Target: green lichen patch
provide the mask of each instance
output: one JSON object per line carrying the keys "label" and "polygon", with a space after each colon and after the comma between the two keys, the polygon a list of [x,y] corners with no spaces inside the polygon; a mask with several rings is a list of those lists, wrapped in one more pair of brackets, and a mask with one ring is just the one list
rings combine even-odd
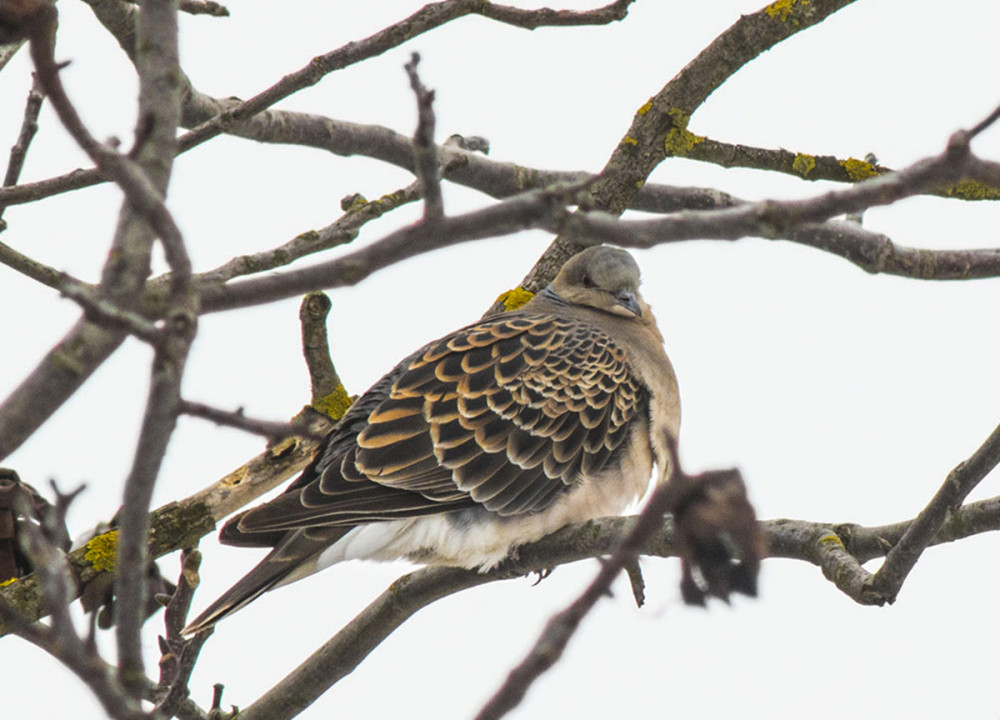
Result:
{"label": "green lichen patch", "polygon": [[119,530],[111,530],[95,537],[87,543],[84,558],[97,572],[114,571],[116,563],[116,552]]}
{"label": "green lichen patch", "polygon": [[683,157],[687,156],[694,147],[705,140],[704,136],[697,136],[686,129],[690,118],[689,114],[678,108],[671,108],[667,114],[673,119],[673,127],[666,135],[664,146],[668,156]]}
{"label": "green lichen patch", "polygon": [[626,145],[633,146],[638,146],[638,141],[634,138],[630,136],[625,136],[622,142]]}
{"label": "green lichen patch", "polygon": [[797,10],[796,6],[804,6],[809,4],[808,0],[776,0],[765,8],[765,12],[772,18],[776,19],[781,22],[788,22],[790,18],[794,24],[798,24],[798,19],[795,15]]}
{"label": "green lichen patch", "polygon": [[1000,199],[1000,189],[980,182],[975,180],[968,179],[959,182],[945,190],[945,194],[949,197],[966,200],[993,200]]}
{"label": "green lichen patch", "polygon": [[844,169],[851,181],[857,182],[872,177],[876,176],[878,172],[873,164],[868,162],[851,157],[840,162],[841,167]]}
{"label": "green lichen patch", "polygon": [[496,301],[503,304],[505,311],[511,311],[521,307],[534,297],[534,294],[520,287],[516,287],[501,294]]}
{"label": "green lichen patch", "polygon": [[361,193],[356,193],[345,197],[341,201],[341,209],[344,211],[349,213],[358,211],[367,205],[368,201]]}
{"label": "green lichen patch", "polygon": [[792,164],[792,170],[804,178],[808,177],[809,173],[815,168],[816,164],[815,156],[803,153],[797,153]]}
{"label": "green lichen patch", "polygon": [[324,396],[313,401],[312,406],[315,410],[329,417],[335,421],[340,419],[347,411],[353,401],[342,384],[338,384],[332,392]]}
{"label": "green lichen patch", "polygon": [[649,100],[638,109],[637,114],[641,116],[645,115],[652,107],[652,102],[653,101]]}

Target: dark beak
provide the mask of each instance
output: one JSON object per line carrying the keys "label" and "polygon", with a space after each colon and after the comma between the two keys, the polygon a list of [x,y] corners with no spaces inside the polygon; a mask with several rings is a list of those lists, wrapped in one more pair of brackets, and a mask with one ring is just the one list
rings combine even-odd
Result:
{"label": "dark beak", "polygon": [[615,293],[615,297],[618,303],[639,318],[642,314],[642,310],[638,303],[635,293],[630,290],[621,290]]}

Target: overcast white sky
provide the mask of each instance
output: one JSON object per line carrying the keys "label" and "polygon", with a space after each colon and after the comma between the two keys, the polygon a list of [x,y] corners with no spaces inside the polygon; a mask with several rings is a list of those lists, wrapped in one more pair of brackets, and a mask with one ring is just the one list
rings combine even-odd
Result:
{"label": "overcast white sky", "polygon": [[[787,243],[751,239],[736,243],[691,242],[635,253],[680,380],[683,404],[682,457],[689,470],[739,466],[761,516],[880,524],[914,516],[952,468],[970,454],[1000,421],[999,342],[995,328],[1000,280],[942,284],[868,275],[841,259]],[[927,552],[892,608],[858,608],[803,562],[766,561],[759,599],[697,611],[680,604],[675,560],[644,560],[648,606],[637,611],[625,584],[587,620],[561,663],[533,690],[514,718],[650,713],[681,718],[996,717],[997,535],[987,535]],[[333,76],[279,106],[412,133],[416,114],[402,64],[417,49],[424,83],[436,90],[439,139],[455,132],[488,137],[494,158],[542,168],[600,170],[635,111],[715,36],[761,2],[686,3],[638,0],[625,22],[609,27],[524,31],[469,17]],[[691,130],[720,140],[843,157],[873,152],[891,168],[940,151],[952,131],[975,124],[1000,101],[996,83],[1000,4],[983,0],[938,5],[900,0],[862,0],[816,28],[805,31],[745,67],[692,117]],[[437,603],[415,617],[302,717],[468,716],[490,695],[554,610],[563,606],[597,571],[596,561],[560,568],[537,587],[527,580],[496,583]],[[409,183],[408,174],[370,161],[221,137],[178,159],[168,198],[199,270],[330,223],[347,193],[378,196]],[[413,348],[478,317],[498,293],[517,284],[551,238],[534,232],[428,254],[335,293],[330,324],[335,360],[350,392],[361,392]],[[230,19],[182,18],[182,64],[198,89],[213,95],[248,97],[321,53],[371,33],[421,7],[421,2],[232,2]],[[226,684],[225,703],[246,706],[357,613],[409,566],[350,563],[269,595],[222,624],[206,647],[191,686],[196,700],[207,707],[214,681]],[[73,533],[116,512],[146,393],[149,352],[135,341],[118,352],[78,394],[5,464],[40,488],[56,477],[64,488],[89,483],[70,516]],[[280,421],[308,402],[308,379],[299,352],[297,300],[203,319],[183,388],[187,398]],[[120,193],[105,185],[7,211],[3,242],[86,280],[96,279],[113,232]],[[63,78],[96,136],[131,138],[136,101],[133,68],[81,2],[62,0],[58,58],[73,60]],[[0,397],[14,387],[80,314],[74,304],[0,266]],[[864,223],[903,245],[940,248],[997,247],[998,206],[921,198],[867,213]],[[18,638],[0,641],[4,717],[104,716],[79,680]],[[184,418],[171,446],[156,495],[157,506],[205,486],[262,450],[260,439]],[[745,198],[795,198],[823,191],[820,184],[672,159],[654,172],[654,182],[714,186]],[[46,108],[22,180],[42,179],[87,164]],[[257,561],[255,551],[222,548],[205,538],[201,608]],[[0,149],[14,143],[30,78],[23,51],[0,75]],[[489,203],[477,192],[445,186],[446,209],[454,213]],[[420,212],[413,206],[365,229],[358,243],[371,242]],[[976,152],[1000,160],[1000,129],[975,141]],[[148,631],[149,666],[156,667],[155,620]],[[999,493],[992,475],[973,497]],[[167,576],[177,574],[176,557],[160,561]]]}

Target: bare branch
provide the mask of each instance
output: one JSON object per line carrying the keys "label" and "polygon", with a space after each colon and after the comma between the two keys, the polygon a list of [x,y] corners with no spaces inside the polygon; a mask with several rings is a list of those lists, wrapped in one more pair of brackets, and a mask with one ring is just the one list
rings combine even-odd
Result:
{"label": "bare branch", "polygon": [[144,576],[148,558],[146,538],[149,531],[149,510],[153,490],[166,449],[174,429],[180,404],[180,383],[196,325],[193,317],[177,316],[170,321],[154,357],[149,395],[132,466],[126,483],[120,516],[121,528],[115,589],[118,613],[116,621],[119,650],[119,666],[123,681],[134,686],[144,674],[142,660],[140,636],[144,615],[146,586]]}
{"label": "bare branch", "polygon": [[985,118],[968,131],[968,139],[970,140],[974,138],[982,132],[990,127],[1000,119],[1000,106],[998,106]]}
{"label": "bare branch", "polygon": [[44,356],[34,369],[10,394],[0,405],[0,459],[5,458],[24,443],[91,375],[124,341],[127,335],[124,331],[100,326],[82,319]]}
{"label": "bare branch", "polygon": [[[869,160],[850,157],[843,159],[827,155],[817,155],[780,149],[761,148],[718,141],[711,138],[690,134],[683,146],[676,149],[674,156],[705,162],[727,168],[737,167],[783,173],[810,181],[824,180],[845,183],[856,183],[876,176],[894,172],[893,169]],[[964,181],[938,188],[930,188],[920,194],[974,201],[1000,199],[1000,186]]]}
{"label": "bare branch", "polygon": [[435,119],[433,110],[434,92],[426,88],[421,82],[417,70],[420,57],[418,53],[413,53],[410,60],[405,66],[410,82],[411,87],[416,97],[418,112],[418,124],[413,138],[414,154],[414,166],[424,197],[424,222],[434,221],[444,216],[444,212],[438,164],[438,155],[434,141]]}
{"label": "bare branch", "polygon": [[[933,541],[946,521],[962,504],[968,495],[1000,462],[1000,426],[998,426],[974,454],[954,468],[933,498],[889,552],[883,565],[871,580],[869,589],[874,598],[873,603],[894,602],[906,578],[927,546]],[[995,111],[990,117],[996,119]]]}
{"label": "bare branch", "polygon": [[181,400],[178,404],[178,412],[212,421],[217,424],[241,429],[254,434],[261,435],[271,440],[278,440],[291,436],[298,436],[321,441],[327,433],[313,432],[305,421],[286,423],[269,421],[251,418],[244,415],[242,408],[234,412],[226,411],[196,402]]}
{"label": "bare branch", "polygon": [[117,658],[119,677],[127,688],[138,689],[146,683],[141,635],[145,614],[147,588],[145,578],[148,561],[149,513],[154,485],[176,423],[182,375],[197,325],[191,283],[191,264],[181,235],[163,203],[176,152],[176,130],[180,115],[180,90],[175,80],[179,72],[177,9],[175,3],[143,0],[136,26],[137,47],[136,66],[139,77],[139,101],[134,168],[130,163],[101,164],[100,153],[90,155],[104,172],[125,166],[150,188],[138,194],[129,178],[124,189],[127,197],[111,252],[121,254],[105,266],[102,286],[120,303],[137,296],[148,274],[152,236],[136,219],[148,220],[159,236],[171,273],[171,305],[152,364],[149,394],[131,468],[125,483],[122,502],[115,582]]}
{"label": "bare branch", "polygon": [[[21,173],[29,146],[38,129],[38,118],[44,99],[44,94],[36,76],[27,97],[22,124],[18,137],[10,152],[10,156],[3,183],[4,188],[16,185]],[[0,233],[6,228],[6,224],[2,221],[2,216],[7,207],[0,205]]]}
{"label": "bare branch", "polygon": [[326,321],[333,304],[327,295],[321,292],[314,292],[305,296],[300,306],[300,322],[303,354],[310,377],[311,391],[310,407],[337,422],[343,416],[352,402],[334,365],[329,345]]}
{"label": "bare branch", "polygon": [[194,592],[200,582],[198,571],[202,555],[196,550],[181,552],[181,574],[176,588],[167,605],[164,619],[166,636],[161,638],[160,680],[157,689],[157,711],[167,717],[173,717],[189,693],[188,683],[202,646],[214,630],[209,629],[189,639],[183,637],[181,631],[185,624]]}
{"label": "bare branch", "polygon": [[[217,268],[196,275],[194,279],[196,283],[203,286],[215,283],[222,283],[237,277],[269,271],[286,265],[300,258],[354,241],[363,226],[393,210],[416,201],[421,197],[419,183],[415,183],[369,202],[359,195],[343,199],[341,207],[346,213],[329,225],[319,230],[302,233],[274,249],[250,255],[236,257]],[[152,288],[158,288],[165,280],[161,277],[150,281]]]}
{"label": "bare branch", "polygon": [[[230,16],[229,10],[224,6],[211,0],[180,0],[178,9],[183,12],[193,15],[209,15],[215,17],[226,17]],[[138,4],[140,0],[123,0],[133,4]]]}
{"label": "bare branch", "polygon": [[0,262],[18,272],[42,284],[57,290],[62,291],[67,282],[73,285],[87,286],[81,281],[25,255],[0,241]]}
{"label": "bare branch", "polygon": [[63,295],[77,302],[83,309],[87,318],[99,325],[106,325],[128,331],[132,335],[155,346],[163,340],[163,334],[156,324],[145,317],[120,306],[113,301],[100,296],[92,286],[62,274],[58,288]]}
{"label": "bare branch", "polygon": [[258,304],[297,295],[320,288],[331,288],[357,284],[376,271],[407,258],[429,251],[476,239],[506,235],[531,227],[558,227],[566,206],[579,188],[571,187],[531,192],[498,203],[488,208],[441,220],[430,225],[420,224],[403,228],[366,247],[344,257],[301,270],[281,275],[250,279],[226,285],[205,287],[201,293],[201,306],[206,313]]}

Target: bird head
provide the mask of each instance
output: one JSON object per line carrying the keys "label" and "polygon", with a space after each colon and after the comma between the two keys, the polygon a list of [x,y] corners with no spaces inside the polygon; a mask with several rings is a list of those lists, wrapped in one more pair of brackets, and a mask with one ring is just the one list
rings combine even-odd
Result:
{"label": "bird head", "polygon": [[553,290],[564,299],[573,304],[587,306],[617,315],[628,317],[642,317],[645,305],[639,293],[640,273],[638,265],[629,253],[623,250],[607,246],[595,246],[587,249],[568,260],[552,284]]}

